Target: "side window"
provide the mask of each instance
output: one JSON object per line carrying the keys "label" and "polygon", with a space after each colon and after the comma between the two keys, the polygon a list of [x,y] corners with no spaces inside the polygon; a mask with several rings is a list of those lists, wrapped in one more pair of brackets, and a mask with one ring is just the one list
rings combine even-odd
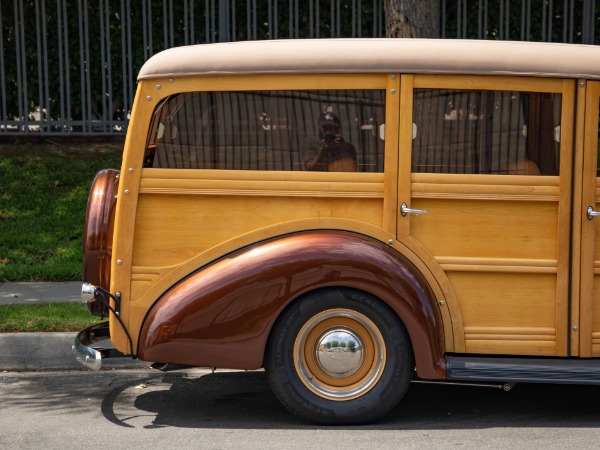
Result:
{"label": "side window", "polygon": [[493,91],[442,90],[438,89],[415,89],[414,94],[412,168],[414,172],[476,174],[545,175],[558,175],[559,169],[561,95],[549,93]]}
{"label": "side window", "polygon": [[156,109],[147,144],[144,166],[158,168],[301,171],[383,172],[385,94],[384,90],[318,90],[314,91],[250,91],[228,92],[197,92],[178,94],[165,99]]}

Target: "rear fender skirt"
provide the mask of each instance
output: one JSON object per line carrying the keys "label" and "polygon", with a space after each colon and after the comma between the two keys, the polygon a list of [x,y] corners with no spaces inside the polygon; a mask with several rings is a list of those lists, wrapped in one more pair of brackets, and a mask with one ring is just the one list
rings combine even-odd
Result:
{"label": "rear fender skirt", "polygon": [[367,236],[337,231],[319,231],[298,233],[260,242],[237,251],[195,272],[165,292],[149,311],[141,330],[138,355],[143,360],[197,366],[239,369],[257,369],[262,367],[265,349],[272,326],[283,309],[294,300],[311,291],[331,287],[348,287],[371,293],[389,305],[401,319],[409,333],[414,353],[418,376],[424,379],[445,379],[445,373],[442,319],[436,302],[424,278],[406,258],[385,244]]}

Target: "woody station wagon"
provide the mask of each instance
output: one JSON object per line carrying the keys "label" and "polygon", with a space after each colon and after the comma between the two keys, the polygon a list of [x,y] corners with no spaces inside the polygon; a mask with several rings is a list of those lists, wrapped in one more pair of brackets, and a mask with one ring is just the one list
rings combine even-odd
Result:
{"label": "woody station wagon", "polygon": [[600,211],[599,149],[600,47],[514,42],[378,39],[231,42],[175,48],[155,55],[142,67],[120,170],[104,170],[97,175],[90,193],[85,230],[83,299],[93,313],[110,320],[79,333],[73,348],[79,359],[97,370],[103,358],[124,355],[152,362],[162,370],[192,367],[266,370],[270,386],[284,405],[303,419],[323,423],[369,422],[385,415],[401,400],[411,381],[494,383],[507,388],[518,382],[600,384],[600,244]]}

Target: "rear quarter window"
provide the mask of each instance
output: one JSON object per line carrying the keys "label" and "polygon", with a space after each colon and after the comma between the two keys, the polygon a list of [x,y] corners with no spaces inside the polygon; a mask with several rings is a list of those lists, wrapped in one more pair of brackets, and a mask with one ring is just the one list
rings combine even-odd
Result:
{"label": "rear quarter window", "polygon": [[145,167],[164,168],[241,170],[314,171],[338,171],[383,172],[385,94],[384,90],[337,90],[291,91],[195,92],[178,94],[165,99],[155,110],[145,155]]}

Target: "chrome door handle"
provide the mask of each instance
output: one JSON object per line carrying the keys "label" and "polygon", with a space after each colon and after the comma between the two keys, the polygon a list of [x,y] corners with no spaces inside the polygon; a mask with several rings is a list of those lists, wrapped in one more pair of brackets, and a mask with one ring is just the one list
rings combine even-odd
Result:
{"label": "chrome door handle", "polygon": [[421,209],[415,209],[409,208],[407,204],[403,203],[401,206],[401,214],[404,218],[407,214],[413,214],[417,215],[420,214],[429,213],[429,210]]}
{"label": "chrome door handle", "polygon": [[595,211],[593,207],[591,206],[590,205],[587,209],[587,216],[588,220],[592,220],[594,216],[600,216],[600,211]]}

